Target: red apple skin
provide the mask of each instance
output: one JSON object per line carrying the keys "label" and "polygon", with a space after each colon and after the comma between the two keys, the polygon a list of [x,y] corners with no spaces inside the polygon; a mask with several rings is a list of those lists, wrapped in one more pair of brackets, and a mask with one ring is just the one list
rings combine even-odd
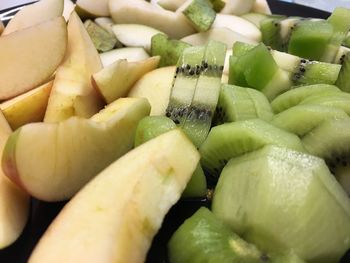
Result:
{"label": "red apple skin", "polygon": [[18,172],[17,168],[15,155],[16,153],[16,146],[21,129],[19,129],[12,134],[11,134],[7,141],[3,152],[2,161],[2,168],[5,175],[14,183],[20,188],[25,191],[25,192],[30,194],[23,183],[21,182],[19,173]]}

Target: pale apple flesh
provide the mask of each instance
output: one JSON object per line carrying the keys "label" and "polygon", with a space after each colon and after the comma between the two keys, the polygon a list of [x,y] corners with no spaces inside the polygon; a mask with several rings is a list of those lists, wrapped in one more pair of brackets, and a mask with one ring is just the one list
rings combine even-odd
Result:
{"label": "pale apple flesh", "polygon": [[159,55],[142,61],[136,62],[129,62],[126,60],[119,60],[97,73],[92,76],[92,82],[97,91],[98,91],[108,104],[112,102],[121,97],[125,97],[133,85],[145,74],[157,68],[160,59]]}
{"label": "pale apple flesh", "polygon": [[110,15],[108,5],[108,0],[77,0],[76,4],[77,10],[80,16],[85,17],[109,17]]}
{"label": "pale apple flesh", "polygon": [[[0,249],[7,247],[13,243],[19,237],[23,230],[27,221],[29,213],[30,201],[29,196],[24,192],[20,189],[4,175],[2,169],[0,169]],[[2,115],[0,111],[0,155],[2,155],[3,149],[5,145],[7,138],[11,134],[11,130],[3,115]]]}
{"label": "pale apple flesh", "polygon": [[48,21],[1,37],[0,42],[0,100],[4,100],[9,99],[33,89],[46,82],[55,71],[63,59],[66,51],[67,37],[67,32],[66,23],[63,17],[59,17]]}
{"label": "pale apple flesh", "polygon": [[[100,171],[132,148],[135,132],[138,122],[150,113],[150,106],[147,99],[123,98],[110,105],[91,119],[85,119],[74,117],[59,123],[34,123],[23,126],[10,136],[5,148],[2,163],[5,174],[15,183],[33,196],[40,200],[49,201],[58,201],[65,200],[71,197]],[[109,111],[109,118],[105,118],[102,123],[99,119],[101,114],[105,116]]]}
{"label": "pale apple flesh", "polygon": [[3,36],[19,30],[30,27],[35,25],[58,17],[62,15],[64,6],[63,0],[41,0],[35,3],[25,6],[10,20],[3,33]]}
{"label": "pale apple flesh", "polygon": [[40,240],[29,259],[29,263],[56,262],[74,263],[78,262],[91,263],[101,262],[108,263],[131,263],[144,262],[153,238],[159,229],[166,214],[172,205],[178,201],[192,174],[196,167],[200,157],[195,147],[180,130],[176,129],[160,136],[136,148],[112,164],[98,175],[75,196],[63,209]]}
{"label": "pale apple flesh", "polygon": [[49,97],[53,83],[53,81],[51,81],[41,86],[23,94],[12,99],[0,104],[0,108],[9,124],[14,131],[25,124],[35,122],[39,122],[43,120],[45,113]]}
{"label": "pale apple flesh", "polygon": [[61,66],[58,68],[52,89],[44,119],[45,122],[57,122],[65,120],[72,116],[78,116],[88,118],[100,110],[103,106],[103,101],[92,86],[90,79],[91,75],[101,70],[102,66],[99,56],[82,22],[76,13],[72,11],[68,24],[68,40],[67,53]]}

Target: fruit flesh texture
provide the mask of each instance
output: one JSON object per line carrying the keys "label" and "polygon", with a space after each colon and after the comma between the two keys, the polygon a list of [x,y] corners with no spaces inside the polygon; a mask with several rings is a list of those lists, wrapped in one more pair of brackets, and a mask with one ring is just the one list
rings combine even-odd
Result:
{"label": "fruit flesh texture", "polygon": [[[136,147],[162,134],[172,130],[176,129],[176,124],[170,119],[164,116],[150,116],[142,119],[139,123],[136,130],[134,146]],[[201,197],[205,196],[207,190],[206,177],[199,163],[186,187],[183,193],[182,197]]]}
{"label": "fruit flesh texture", "polygon": [[293,250],[299,257],[307,262],[338,262],[350,245],[350,202],[346,194],[330,173],[323,160],[310,155],[274,146],[268,146],[260,150],[231,160],[222,173],[214,195],[212,208],[215,215],[228,224],[237,233],[249,242],[252,242],[265,251],[277,253],[283,253],[283,251]]}
{"label": "fruit flesh texture", "polygon": [[117,41],[116,37],[92,21],[91,20],[87,20],[83,23],[94,45],[99,52],[105,52],[111,50],[115,47]]}
{"label": "fruit flesh texture", "polygon": [[187,48],[191,46],[185,42],[173,39],[169,39],[168,37],[163,34],[157,34],[152,37],[151,42],[151,55],[154,56],[161,56],[159,67],[164,67],[166,66],[175,65],[178,61],[181,56],[182,52]]}
{"label": "fruit flesh texture", "polygon": [[226,122],[243,121],[241,120],[254,119],[259,118],[266,121],[270,121],[272,119],[273,115],[272,109],[270,104],[265,95],[258,91],[254,89],[247,88],[231,85],[222,85],[219,98],[218,105],[216,109],[215,123],[218,125]]}
{"label": "fruit flesh texture", "polygon": [[[58,201],[70,198],[98,173],[108,165],[131,149],[133,145],[135,131],[138,121],[149,114],[150,106],[146,99],[127,98],[119,100],[94,116],[90,120],[74,117],[56,124],[34,123],[23,126],[10,136],[3,154],[3,169],[8,177],[37,199],[48,201]],[[31,143],[35,141],[35,146]]]}
{"label": "fruit flesh texture", "polygon": [[342,92],[340,92],[336,94],[324,94],[311,96],[303,100],[300,104],[305,105],[310,104],[317,105],[328,106],[336,108],[338,108],[344,111],[349,115],[350,115],[350,94]]}
{"label": "fruit flesh texture", "polygon": [[202,207],[191,217],[185,221],[173,235],[168,244],[169,260],[172,263],[187,263],[191,262],[196,263],[223,262],[227,263],[232,262],[244,262],[255,263],[270,262],[267,260],[265,261],[266,256],[259,251],[255,246],[247,243],[238,236],[232,232],[230,228],[224,224],[217,218],[206,208]]}
{"label": "fruit flesh texture", "polygon": [[178,130],[174,130],[160,136],[136,148],[112,164],[102,172],[81,191],[67,204],[56,218],[39,242],[29,260],[30,263],[43,262],[64,262],[69,263],[84,262],[88,263],[99,262],[113,263],[136,262],[144,262],[154,236],[161,226],[163,219],[170,208],[178,201],[198,162],[200,157],[195,148],[182,132]]}
{"label": "fruit flesh texture", "polygon": [[305,152],[304,148],[299,138],[295,135],[287,132],[259,119],[253,119],[244,121],[228,123],[214,127],[210,132],[206,140],[201,147],[200,151],[202,158],[201,162],[205,171],[215,178],[219,177],[220,172],[230,159],[261,148],[266,145],[272,144],[287,147],[298,151]]}
{"label": "fruit flesh texture", "polygon": [[206,138],[209,132],[211,126],[214,113],[217,104],[220,91],[221,80],[226,52],[226,46],[220,42],[210,41],[206,47],[201,67],[205,67],[200,73],[199,77],[196,84],[195,90],[188,114],[187,113],[186,119],[182,127],[183,131],[187,134],[196,147],[200,147]]}
{"label": "fruit flesh texture", "polygon": [[350,80],[349,76],[350,68],[350,53],[348,53],[342,57],[341,60],[342,67],[339,74],[336,84],[342,91],[346,92],[350,92]]}
{"label": "fruit flesh texture", "polygon": [[168,106],[166,112],[166,116],[170,118],[178,125],[182,126],[186,119],[195,91],[196,86],[200,73],[200,66],[202,62],[205,49],[204,47],[190,47],[185,49],[177,63],[177,67],[172,87]]}
{"label": "fruit flesh texture", "polygon": [[276,114],[288,109],[301,103],[306,98],[314,95],[329,94],[340,92],[339,88],[335,86],[331,85],[323,84],[319,84],[315,85],[310,85],[298,87],[290,90],[280,95],[271,102],[272,108]]}
{"label": "fruit flesh texture", "polygon": [[297,105],[286,110],[274,116],[271,122],[275,126],[297,135],[301,138],[306,135],[325,121],[331,119],[337,120],[350,118],[343,110],[336,108],[324,106],[314,105]]}
{"label": "fruit flesh texture", "polygon": [[216,16],[216,12],[213,10],[213,6],[209,0],[192,0],[187,4],[187,2],[184,4],[188,6],[186,6],[182,12],[189,20],[195,29],[200,32],[205,31],[206,31],[210,28],[214,21]]}

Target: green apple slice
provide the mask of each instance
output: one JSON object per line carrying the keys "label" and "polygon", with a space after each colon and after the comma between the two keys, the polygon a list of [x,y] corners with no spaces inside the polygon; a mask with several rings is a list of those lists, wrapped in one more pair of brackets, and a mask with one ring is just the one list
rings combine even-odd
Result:
{"label": "green apple slice", "polygon": [[40,241],[29,259],[30,263],[44,262],[71,263],[82,262],[86,263],[107,262],[121,263],[128,262],[145,262],[147,252],[154,236],[158,231],[167,212],[180,198],[181,194],[195,169],[200,157],[196,149],[181,131],[177,129],[160,136],[136,148],[109,166],[75,196],[65,207],[51,225]]}
{"label": "green apple slice", "polygon": [[145,60],[137,62],[129,62],[125,59],[119,60],[98,72],[92,76],[92,82],[94,86],[103,97],[107,103],[110,103],[117,99],[121,97],[126,96],[132,86],[145,74],[157,68],[159,61],[160,57],[152,57]]}
{"label": "green apple slice", "polygon": [[150,113],[150,106],[146,99],[124,98],[115,102],[89,120],[75,117],[59,123],[34,123],[23,126],[10,136],[3,157],[3,168],[7,176],[32,195],[41,200],[50,201],[64,200],[71,197],[92,178],[108,165],[131,149],[133,145],[135,131],[138,121]]}
{"label": "green apple slice", "polygon": [[130,62],[134,62],[144,60],[150,57],[146,51],[142,48],[138,47],[130,47],[126,48],[120,48],[116,49],[100,54],[100,57],[103,67],[106,67],[121,59],[127,59],[129,63]]}
{"label": "green apple slice", "polygon": [[4,30],[3,35],[6,35],[19,30],[30,27],[35,25],[58,17],[62,15],[64,7],[64,3],[63,0],[41,0],[36,3],[23,7],[10,21]]}

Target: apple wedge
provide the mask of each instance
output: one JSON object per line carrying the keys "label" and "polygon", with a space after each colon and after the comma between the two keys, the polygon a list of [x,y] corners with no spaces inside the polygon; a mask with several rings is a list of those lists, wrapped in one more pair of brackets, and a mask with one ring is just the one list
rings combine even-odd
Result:
{"label": "apple wedge", "polygon": [[226,3],[225,4],[224,8],[221,11],[221,13],[226,14],[241,15],[249,12],[251,9],[255,1],[256,0],[221,0]]}
{"label": "apple wedge", "polygon": [[100,71],[92,76],[92,82],[94,86],[105,100],[108,104],[112,102],[121,97],[126,96],[133,85],[145,74],[157,68],[160,59],[159,55],[142,61],[136,62],[129,62],[125,59],[117,61],[109,66],[104,68]]}
{"label": "apple wedge", "polygon": [[64,17],[66,21],[68,21],[71,14],[74,10],[75,8],[75,4],[70,0],[64,0],[64,7],[63,14],[62,14]]}
{"label": "apple wedge", "polygon": [[135,62],[144,60],[150,57],[146,51],[142,48],[138,47],[128,47],[126,48],[120,48],[116,49],[106,52],[100,54],[100,58],[104,67],[106,67],[121,59],[126,59],[130,62]]}
{"label": "apple wedge", "polygon": [[264,14],[271,15],[271,10],[267,1],[265,0],[256,0],[252,8],[251,12],[259,13]]}
{"label": "apple wedge", "polygon": [[157,4],[163,8],[172,11],[176,11],[180,6],[186,2],[186,0],[157,0]]}
{"label": "apple wedge", "polygon": [[42,0],[32,4],[28,5],[24,7],[10,20],[3,33],[3,35],[9,34],[15,31],[21,30],[35,25],[58,17],[62,15],[64,7],[64,3],[63,0]]}
{"label": "apple wedge", "polygon": [[[13,243],[19,237],[23,230],[27,221],[29,213],[30,201],[29,196],[20,189],[5,176],[2,169],[0,169],[0,249],[7,247]],[[1,112],[0,113],[0,155],[2,155],[4,147],[8,138],[11,133],[11,130],[9,126]]]}
{"label": "apple wedge", "polygon": [[33,122],[39,122],[43,121],[48,101],[53,83],[53,80],[47,83],[42,85],[41,86],[0,104],[0,108],[9,124],[14,131],[25,124]]}
{"label": "apple wedge", "polygon": [[82,17],[86,18],[99,17],[106,17],[110,16],[110,14],[108,6],[108,1],[110,0],[77,0],[76,3],[76,10],[78,14]]}
{"label": "apple wedge", "polygon": [[1,36],[4,30],[4,23],[3,25],[2,21],[0,21],[0,34]]}
{"label": "apple wedge", "polygon": [[1,37],[0,42],[0,100],[6,100],[26,92],[46,82],[55,71],[63,59],[65,54],[67,42],[67,34],[66,23],[63,17],[59,17],[42,23]]}
{"label": "apple wedge", "polygon": [[151,111],[150,115],[156,116],[161,115],[165,115],[168,104],[176,68],[174,65],[169,67],[165,67],[154,70],[146,74],[133,86],[128,95],[128,97],[143,98],[147,98],[151,106]]}
{"label": "apple wedge", "polygon": [[78,116],[88,118],[100,110],[103,106],[103,101],[92,86],[90,79],[91,75],[101,70],[102,66],[99,56],[82,22],[76,13],[72,12],[67,26],[68,32],[68,41],[67,52],[64,61],[57,70],[55,78],[44,119],[45,122],[58,122],[67,119],[72,116]]}
{"label": "apple wedge", "polygon": [[136,148],[112,164],[102,172],[76,195],[63,209],[43,236],[34,250],[28,262],[33,263],[49,262],[54,263],[74,263],[78,262],[91,263],[101,262],[108,263],[122,263],[145,262],[147,252],[150,247],[153,238],[159,229],[166,214],[172,205],[178,201],[192,174],[195,169],[200,157],[196,149],[179,128],[159,136]]}
{"label": "apple wedge", "polygon": [[148,26],[159,30],[163,32],[172,38],[178,39],[191,34],[195,33],[195,29],[191,26],[186,17],[180,12],[174,12],[163,9],[153,5],[147,1],[141,0],[110,0],[109,3],[110,12],[113,19],[117,24],[140,24]]}
{"label": "apple wedge", "polygon": [[34,123],[25,125],[12,134],[7,142],[3,157],[3,168],[6,175],[26,191],[38,199],[46,201],[56,201],[65,200],[71,197],[92,178],[103,169],[132,148],[136,127],[140,119],[150,114],[150,106],[146,99],[125,98],[116,101],[90,119],[83,119],[75,116],[59,123]]}

